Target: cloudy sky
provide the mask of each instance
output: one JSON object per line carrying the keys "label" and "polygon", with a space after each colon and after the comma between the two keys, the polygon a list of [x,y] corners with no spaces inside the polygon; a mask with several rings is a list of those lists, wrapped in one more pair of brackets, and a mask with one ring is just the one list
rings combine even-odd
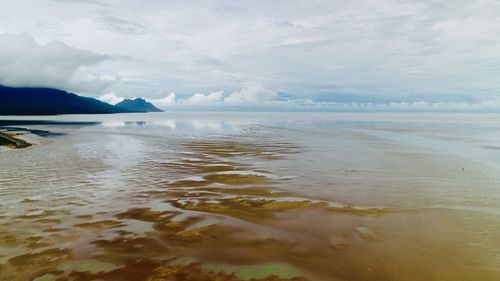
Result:
{"label": "cloudy sky", "polygon": [[231,107],[306,108],[312,109],[345,108],[460,109],[500,108],[500,1],[486,0],[288,0],[244,1],[222,0],[176,1],[140,0],[0,0],[0,84],[11,86],[43,86],[59,88],[115,103],[122,98],[144,97],[165,108]]}

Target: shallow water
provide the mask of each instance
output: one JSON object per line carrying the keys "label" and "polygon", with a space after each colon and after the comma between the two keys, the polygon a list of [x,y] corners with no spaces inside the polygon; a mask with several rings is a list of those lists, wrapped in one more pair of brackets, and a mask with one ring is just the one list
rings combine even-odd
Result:
{"label": "shallow water", "polygon": [[439,280],[500,280],[500,148],[500,115],[456,114],[270,113],[164,113],[160,114],[126,114],[95,116],[3,117],[2,126],[28,129],[46,140],[29,148],[3,151],[0,156],[0,280],[251,280]]}

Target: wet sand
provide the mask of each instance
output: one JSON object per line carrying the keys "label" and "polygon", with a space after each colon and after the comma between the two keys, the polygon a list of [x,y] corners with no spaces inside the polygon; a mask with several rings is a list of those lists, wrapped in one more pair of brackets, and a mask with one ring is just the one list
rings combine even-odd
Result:
{"label": "wet sand", "polygon": [[[312,124],[257,124],[253,119],[247,123],[228,126],[214,121],[164,122],[161,128],[155,123],[117,123],[88,126],[71,126],[45,125],[37,128],[65,134],[41,145],[0,155],[0,274],[1,280],[336,280],[500,280],[500,244],[497,237],[500,232],[500,222],[496,167],[477,159],[415,145],[409,138],[431,132],[434,128],[396,126],[408,139],[395,141],[394,127],[360,124],[316,126]],[[454,132],[455,125],[439,129],[441,141],[446,133],[459,138],[468,134]]]}
{"label": "wet sand", "polygon": [[4,132],[0,131],[0,146],[4,146],[10,148],[25,148],[31,146],[31,144],[24,140],[19,138],[19,135],[14,133]]}

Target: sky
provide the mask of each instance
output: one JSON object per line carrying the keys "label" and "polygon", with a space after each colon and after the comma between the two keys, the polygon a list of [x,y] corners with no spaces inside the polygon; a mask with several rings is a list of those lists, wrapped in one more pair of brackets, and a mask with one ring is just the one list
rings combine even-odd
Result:
{"label": "sky", "polygon": [[387,109],[402,110],[500,110],[500,1],[480,0],[269,0],[265,1],[203,0],[172,1],[168,0],[0,0],[0,84],[11,86],[37,86],[57,88],[115,103],[125,98],[144,97],[164,109],[203,108],[336,110],[340,109],[355,110]]}

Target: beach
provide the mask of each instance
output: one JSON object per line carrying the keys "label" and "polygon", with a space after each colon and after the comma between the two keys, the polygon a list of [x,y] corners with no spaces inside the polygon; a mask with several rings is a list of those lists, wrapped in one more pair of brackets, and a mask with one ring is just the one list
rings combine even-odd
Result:
{"label": "beach", "polygon": [[180,113],[55,116],[26,118],[2,117],[3,128],[24,128],[39,141],[29,148],[9,150],[0,155],[0,280],[342,280],[500,280],[500,243],[497,238],[500,231],[500,145],[498,138],[500,115],[488,114],[305,113]]}
{"label": "beach", "polygon": [[0,144],[4,146],[15,148],[25,148],[30,146],[31,144],[21,139],[16,135],[5,132],[0,131]]}

